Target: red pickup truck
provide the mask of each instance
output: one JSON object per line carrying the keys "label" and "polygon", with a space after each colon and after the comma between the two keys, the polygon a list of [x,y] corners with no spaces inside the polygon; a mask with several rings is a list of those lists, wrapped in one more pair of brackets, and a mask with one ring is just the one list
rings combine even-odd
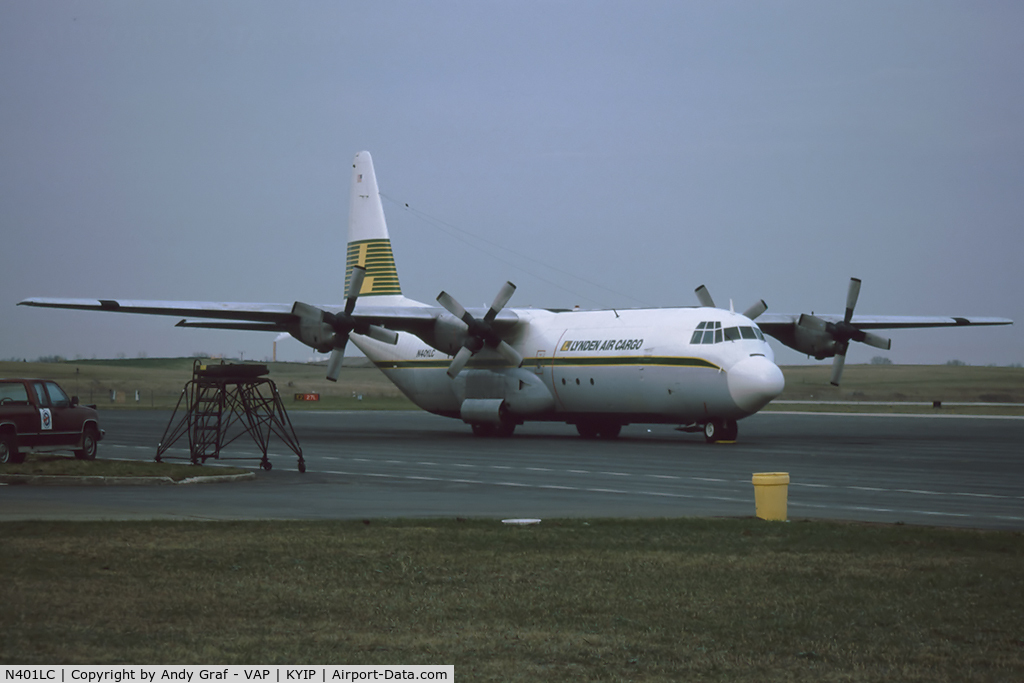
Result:
{"label": "red pickup truck", "polygon": [[0,379],[0,464],[22,462],[26,453],[33,451],[54,451],[71,450],[77,459],[90,460],[95,459],[99,442],[106,433],[99,428],[98,414],[95,407],[80,406],[77,397],[70,397],[53,381],[38,379]]}

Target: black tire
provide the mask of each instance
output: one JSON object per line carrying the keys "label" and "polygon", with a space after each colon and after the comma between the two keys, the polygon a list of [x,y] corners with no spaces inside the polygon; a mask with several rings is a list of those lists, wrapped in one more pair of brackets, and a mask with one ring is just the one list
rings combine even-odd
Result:
{"label": "black tire", "polygon": [[471,425],[472,431],[475,436],[482,437],[492,437],[507,438],[512,436],[517,425],[514,421],[507,419],[503,419],[500,424],[480,423],[475,423]]}
{"label": "black tire", "polygon": [[612,423],[601,425],[598,431],[600,438],[609,440],[618,438],[622,428],[622,424]]}
{"label": "black tire", "polygon": [[24,454],[18,452],[16,436],[11,433],[7,432],[5,433],[0,433],[0,464],[18,464],[24,461]]}
{"label": "black tire", "polygon": [[82,448],[74,451],[75,459],[91,461],[96,459],[98,448],[99,435],[95,427],[89,426],[83,430],[82,443]]}
{"label": "black tire", "polygon": [[577,433],[584,439],[588,439],[589,440],[598,438],[599,430],[597,424],[590,422],[581,422],[576,424]]}
{"label": "black tire", "polygon": [[479,437],[489,437],[494,435],[494,426],[487,423],[472,423],[471,427],[473,435]]}
{"label": "black tire", "polygon": [[500,424],[495,427],[494,435],[501,438],[507,438],[512,436],[517,426],[517,423],[505,416]]}

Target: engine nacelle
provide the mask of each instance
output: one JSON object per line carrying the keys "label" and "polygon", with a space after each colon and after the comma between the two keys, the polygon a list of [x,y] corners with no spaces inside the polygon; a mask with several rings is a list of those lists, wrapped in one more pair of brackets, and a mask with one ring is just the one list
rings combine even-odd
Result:
{"label": "engine nacelle", "polygon": [[321,353],[329,353],[334,349],[336,332],[333,327],[323,321],[324,310],[299,302],[294,302],[292,313],[299,318],[298,325],[292,325],[289,330],[289,334],[302,343],[313,348]]}
{"label": "engine nacelle", "polygon": [[792,343],[787,345],[804,354],[814,356],[818,361],[836,355],[836,342],[830,334],[807,328],[796,324],[793,330]]}
{"label": "engine nacelle", "polygon": [[436,349],[448,355],[453,356],[466,344],[468,335],[468,326],[453,316],[445,315],[435,320],[431,336],[423,340]]}

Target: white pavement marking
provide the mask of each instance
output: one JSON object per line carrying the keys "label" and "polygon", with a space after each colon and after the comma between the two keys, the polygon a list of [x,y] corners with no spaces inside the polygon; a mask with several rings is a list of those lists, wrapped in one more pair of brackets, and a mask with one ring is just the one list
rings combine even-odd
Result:
{"label": "white pavement marking", "polygon": [[969,415],[946,414],[942,415],[906,413],[829,412],[807,411],[772,411],[761,411],[758,415],[805,415],[839,417],[908,418],[939,419],[980,419],[1003,420],[1024,420],[1024,416]]}

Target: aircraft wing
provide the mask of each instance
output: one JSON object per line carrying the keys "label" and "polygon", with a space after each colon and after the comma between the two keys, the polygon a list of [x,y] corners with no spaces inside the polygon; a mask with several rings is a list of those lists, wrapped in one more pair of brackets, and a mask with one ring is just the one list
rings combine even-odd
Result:
{"label": "aircraft wing", "polygon": [[194,317],[271,324],[285,322],[291,315],[291,305],[283,304],[263,304],[215,302],[139,300],[38,298],[30,298],[22,301],[17,305],[51,308],[129,313],[139,314]]}
{"label": "aircraft wing", "polygon": [[[853,315],[849,323],[859,329],[905,329],[947,327],[1008,325],[1014,322],[1008,318],[967,316],[875,316]],[[781,332],[799,323],[802,314],[778,314],[764,313],[757,318],[756,322],[763,331],[774,336],[775,331]],[[842,322],[845,317],[841,314],[815,314],[817,318],[835,324]]]}
{"label": "aircraft wing", "polygon": [[[170,316],[183,318],[175,326],[197,328],[277,332],[293,332],[301,322],[292,304],[103,299],[28,298],[17,304],[36,307]],[[352,314],[353,318],[361,322],[401,332],[409,332],[418,336],[429,333],[436,320],[447,313],[443,308],[432,306],[381,306],[358,304]],[[520,319],[511,311],[503,310],[495,317],[494,327],[503,332],[514,326]],[[337,314],[345,310],[344,304],[317,307],[326,312]],[[483,310],[470,309],[480,317],[484,315]]]}

